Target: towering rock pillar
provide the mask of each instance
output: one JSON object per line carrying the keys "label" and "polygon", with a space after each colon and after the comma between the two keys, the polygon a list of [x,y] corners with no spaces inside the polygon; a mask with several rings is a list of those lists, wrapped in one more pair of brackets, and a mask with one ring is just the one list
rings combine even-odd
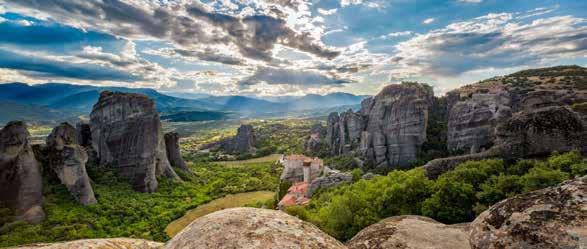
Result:
{"label": "towering rock pillar", "polygon": [[99,100],[94,106],[90,116],[90,124],[92,136],[92,146],[97,154],[100,165],[114,168],[124,177],[128,179],[133,186],[135,190],[145,192],[154,192],[158,186],[156,176],[163,175],[175,179],[179,179],[171,167],[167,158],[160,120],[153,101],[146,96],[140,94],[124,93],[116,93],[105,91],[100,94]]}
{"label": "towering rock pillar", "polygon": [[180,153],[179,142],[179,137],[178,133],[174,132],[169,132],[171,133],[166,133],[164,137],[165,138],[166,150],[169,161],[171,165],[175,167],[185,171],[186,172],[191,172],[182,158]]}
{"label": "towering rock pillar", "polygon": [[60,180],[74,197],[77,200],[83,205],[88,205],[97,203],[86,169],[86,164],[88,160],[88,156],[83,147],[78,144],[76,133],[76,129],[68,123],[64,123],[54,128],[48,137],[46,142],[48,155],[48,162],[49,166],[55,173]]}
{"label": "towering rock pillar", "polygon": [[10,207],[16,209],[16,215],[21,219],[33,223],[39,223],[44,219],[45,215],[42,209],[42,180],[38,163],[33,153],[30,143],[30,135],[24,123],[18,121],[8,123],[4,128],[0,130],[0,201],[5,203]]}

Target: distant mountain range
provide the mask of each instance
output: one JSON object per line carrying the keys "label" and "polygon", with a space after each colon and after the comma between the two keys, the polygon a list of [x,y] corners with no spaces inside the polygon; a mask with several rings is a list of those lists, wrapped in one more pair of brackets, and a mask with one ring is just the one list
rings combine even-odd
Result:
{"label": "distant mountain range", "polygon": [[144,94],[155,100],[158,110],[163,113],[163,117],[168,117],[172,120],[179,121],[196,121],[210,119],[219,119],[238,116],[284,116],[291,112],[297,112],[310,110],[314,113],[340,106],[351,106],[359,104],[366,96],[358,96],[346,93],[334,93],[326,95],[317,95],[273,97],[223,96],[216,96],[204,94],[180,93],[163,93],[147,88],[107,87],[58,83],[53,83],[30,85],[22,83],[8,83],[0,85],[0,122],[5,122],[16,119],[32,122],[55,122],[76,118],[82,115],[87,116],[98,99],[100,92],[104,90]]}

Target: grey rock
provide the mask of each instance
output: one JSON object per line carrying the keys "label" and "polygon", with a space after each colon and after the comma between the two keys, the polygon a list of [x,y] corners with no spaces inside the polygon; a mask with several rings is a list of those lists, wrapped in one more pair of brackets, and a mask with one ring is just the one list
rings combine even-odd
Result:
{"label": "grey rock", "polygon": [[310,135],[309,137],[304,144],[304,151],[309,155],[318,155],[321,149],[322,141],[324,138],[325,140],[326,133],[326,129],[320,124],[315,124],[311,129]]}
{"label": "grey rock", "polygon": [[497,124],[506,120],[511,116],[510,99],[509,93],[502,89],[489,93],[474,93],[470,99],[454,103],[450,112],[448,123],[447,146],[450,151],[464,151],[468,153],[476,153],[493,145],[496,139],[495,130]]}
{"label": "grey rock", "polygon": [[85,122],[81,121],[83,122],[78,122],[76,125],[76,135],[78,144],[84,147],[90,147],[91,145],[91,129],[89,123]]}
{"label": "grey rock", "polygon": [[386,87],[376,96],[363,100],[360,111],[355,113],[350,110],[341,114],[333,113],[328,116],[327,141],[331,149],[331,154],[338,155],[356,151],[366,160],[381,167],[407,166],[410,162],[416,159],[416,155],[422,145],[426,140],[426,131],[428,119],[428,110],[433,102],[433,91],[429,86],[415,83],[406,83],[397,85],[390,85]]}
{"label": "grey rock", "polygon": [[168,158],[171,165],[182,170],[186,172],[191,172],[191,171],[187,166],[185,162],[181,156],[179,144],[179,137],[178,133],[174,132],[170,132],[165,134],[164,138],[165,138],[166,149]]}
{"label": "grey rock", "polygon": [[209,214],[195,220],[166,244],[164,249],[177,249],[240,248],[244,249],[263,248],[275,248],[290,249],[305,248],[309,249],[346,248],[342,243],[321,231],[313,225],[280,211],[251,208],[231,208]]}
{"label": "grey rock", "polygon": [[257,150],[254,146],[256,142],[256,137],[252,125],[248,125],[242,124],[237,131],[237,136],[214,143],[206,145],[202,148],[207,149],[212,148],[216,149],[220,149],[230,154],[254,153]]}
{"label": "grey rock", "polygon": [[380,175],[369,172],[369,173],[364,174],[362,177],[362,179],[369,180],[370,180],[378,176],[380,176]]}
{"label": "grey rock", "polygon": [[33,153],[30,142],[30,135],[24,122],[14,121],[8,123],[4,128],[0,130],[0,200],[16,211],[17,218],[32,223],[39,223],[44,219],[45,215],[42,206],[43,199],[42,192],[42,180],[38,163]]}
{"label": "grey rock", "polygon": [[48,166],[58,177],[62,184],[66,185],[67,189],[78,202],[83,205],[88,205],[97,203],[86,169],[86,164],[88,160],[88,156],[85,150],[82,146],[78,145],[76,133],[76,129],[68,123],[63,123],[53,129],[46,141],[47,150]]}
{"label": "grey rock", "polygon": [[346,183],[352,182],[353,178],[352,174],[344,172],[342,173],[332,173],[325,176],[318,177],[311,182],[306,193],[306,197],[311,198],[316,191],[320,189],[326,189]]}
{"label": "grey rock", "polygon": [[347,243],[348,249],[382,249],[386,248],[409,249],[421,249],[425,248],[444,249],[469,249],[468,232],[468,224],[446,225],[427,217],[407,215],[405,216],[396,216],[385,219],[362,230]]}
{"label": "grey rock", "polygon": [[515,248],[541,249],[570,248],[583,248],[587,247],[587,188],[587,175],[563,183],[558,186],[544,189],[506,199],[492,206],[476,218],[470,225],[471,230],[469,239],[472,249]]}
{"label": "grey rock", "polygon": [[92,146],[99,160],[99,164],[105,167],[111,167],[118,171],[120,175],[128,179],[135,190],[143,192],[154,192],[157,187],[157,175],[163,175],[175,179],[179,179],[171,167],[167,158],[160,120],[153,101],[144,95],[127,93],[116,93],[105,91],[101,93],[99,101],[95,104],[90,115],[90,125],[92,136]]}
{"label": "grey rock", "polygon": [[453,169],[456,165],[469,160],[479,160],[493,157],[512,158],[523,158],[535,156],[546,156],[554,151],[563,152],[574,150],[578,150],[585,153],[587,149],[587,129],[580,115],[566,107],[560,106],[548,106],[535,110],[521,111],[514,114],[510,119],[499,124],[496,130],[496,145],[484,151],[477,153],[433,160],[424,165],[428,177],[435,178],[445,172]]}

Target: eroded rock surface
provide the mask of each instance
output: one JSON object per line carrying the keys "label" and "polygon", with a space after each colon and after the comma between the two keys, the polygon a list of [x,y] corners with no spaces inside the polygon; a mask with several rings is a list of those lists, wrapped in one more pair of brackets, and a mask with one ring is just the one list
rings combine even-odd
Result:
{"label": "eroded rock surface", "polygon": [[181,156],[179,144],[179,137],[178,133],[174,132],[168,132],[170,133],[166,133],[164,137],[165,141],[167,156],[171,165],[182,170],[186,172],[191,172],[190,170]]}
{"label": "eroded rock surface", "polygon": [[445,225],[427,217],[417,216],[396,216],[385,219],[362,230],[349,241],[346,245],[351,249],[420,249],[424,248],[445,249],[466,249],[470,248],[468,238],[467,225]]}
{"label": "eroded rock surface", "polygon": [[473,249],[514,248],[542,249],[557,248],[587,248],[587,176],[561,183],[561,185],[532,192],[504,200],[494,205],[477,217],[471,225],[470,243]]}
{"label": "eroded rock surface", "polygon": [[78,248],[91,249],[158,249],[163,247],[163,243],[139,239],[123,238],[111,238],[107,239],[88,239],[65,242],[54,243],[48,244],[35,244],[14,248],[23,249],[74,249]]}
{"label": "eroded rock surface", "polygon": [[49,167],[58,177],[62,184],[66,185],[67,189],[78,202],[83,205],[95,204],[97,202],[86,170],[86,164],[88,160],[88,156],[84,148],[78,144],[76,133],[76,129],[68,123],[63,123],[54,128],[46,140],[47,162]]}
{"label": "eroded rock surface", "polygon": [[307,155],[318,155],[321,151],[322,140],[325,138],[326,134],[326,129],[320,124],[315,124],[311,129],[309,138],[308,138],[304,144],[304,149]]}
{"label": "eroded rock surface", "polygon": [[42,192],[42,180],[38,163],[33,153],[30,142],[30,135],[24,122],[14,121],[8,123],[4,128],[0,130],[0,200],[16,211],[17,218],[24,220],[31,223],[39,223],[44,219],[45,215],[42,206],[43,199]]}
{"label": "eroded rock surface", "polygon": [[343,244],[321,231],[313,225],[280,211],[251,208],[233,208],[216,212],[197,219],[172,239],[165,245],[165,249],[178,249],[239,248],[243,249],[262,248],[308,248],[346,248]]}
{"label": "eroded rock surface", "polygon": [[457,165],[468,160],[479,160],[492,157],[513,158],[523,158],[535,156],[546,156],[555,151],[561,152],[575,150],[587,152],[587,128],[582,119],[581,115],[564,106],[550,106],[532,110],[526,110],[515,113],[511,118],[499,124],[496,130],[496,145],[485,151],[477,153],[445,158],[435,159],[427,163],[424,168],[427,172],[428,177],[435,178],[441,174],[452,169]]}
{"label": "eroded rock surface", "polygon": [[100,165],[116,169],[121,175],[129,180],[135,190],[145,192],[154,192],[157,187],[156,176],[161,175],[175,179],[180,179],[171,167],[167,158],[160,120],[153,101],[144,95],[127,93],[116,93],[105,91],[100,94],[100,99],[94,106],[90,116],[90,126],[92,134],[92,146],[99,160]]}
{"label": "eroded rock surface", "polygon": [[327,141],[331,149],[331,153],[336,155],[351,152],[355,152],[379,167],[386,167],[405,166],[416,159],[416,155],[422,145],[426,140],[426,131],[428,119],[428,110],[433,102],[433,91],[428,85],[413,83],[404,83],[397,85],[390,85],[386,87],[376,96],[366,99],[362,102],[360,111],[355,113],[350,110],[341,114],[333,113],[329,115],[327,130]]}

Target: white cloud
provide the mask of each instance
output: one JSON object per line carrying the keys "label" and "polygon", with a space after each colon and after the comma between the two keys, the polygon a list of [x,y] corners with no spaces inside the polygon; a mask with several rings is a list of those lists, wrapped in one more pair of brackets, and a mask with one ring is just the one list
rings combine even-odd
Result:
{"label": "white cloud", "polygon": [[381,39],[390,38],[405,36],[409,36],[414,34],[414,32],[412,31],[402,31],[398,32],[394,32],[384,35],[383,35],[380,37]]}
{"label": "white cloud", "polygon": [[426,24],[425,25],[433,23],[435,20],[434,18],[428,18],[424,20],[423,19],[422,24]]}
{"label": "white cloud", "polygon": [[326,16],[332,15],[336,13],[337,12],[337,8],[330,9],[326,10],[326,9],[319,8],[317,9],[318,13],[319,13]]}

